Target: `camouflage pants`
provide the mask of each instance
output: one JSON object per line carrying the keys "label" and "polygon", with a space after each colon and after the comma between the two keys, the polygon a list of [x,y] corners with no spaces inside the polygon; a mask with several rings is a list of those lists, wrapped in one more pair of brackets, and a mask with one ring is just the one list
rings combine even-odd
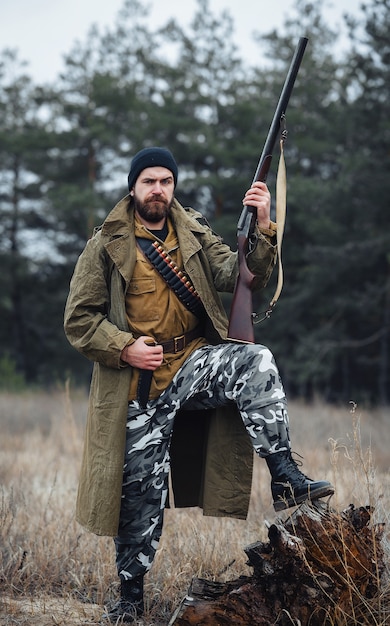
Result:
{"label": "camouflage pants", "polygon": [[233,344],[224,344],[216,346],[206,346],[193,352],[178,372],[169,386],[158,399],[149,402],[146,409],[140,407],[138,401],[129,402],[121,509],[118,535],[115,539],[118,574],[123,579],[130,579],[146,573],[151,567],[162,531],[163,517],[168,491],[168,478],[170,466],[169,446],[176,412],[181,409],[213,408],[234,400],[238,408],[255,450],[262,457],[289,448],[288,417],[284,392],[272,354],[267,348],[261,345]]}

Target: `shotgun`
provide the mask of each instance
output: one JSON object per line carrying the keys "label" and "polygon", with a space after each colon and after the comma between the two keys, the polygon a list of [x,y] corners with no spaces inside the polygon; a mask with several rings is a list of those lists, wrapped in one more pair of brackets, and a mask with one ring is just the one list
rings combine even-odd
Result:
{"label": "shotgun", "polygon": [[[248,267],[246,258],[249,250],[249,242],[256,223],[256,207],[244,206],[237,225],[237,247],[239,271],[234,290],[229,322],[228,339],[248,343],[254,343],[254,336],[253,321],[254,317],[252,301],[252,293],[255,276]],[[287,107],[304,53],[308,41],[307,37],[301,37],[296,48],[272,121],[254,177],[253,183],[258,181],[265,182],[271,165],[272,153],[282,125]]]}

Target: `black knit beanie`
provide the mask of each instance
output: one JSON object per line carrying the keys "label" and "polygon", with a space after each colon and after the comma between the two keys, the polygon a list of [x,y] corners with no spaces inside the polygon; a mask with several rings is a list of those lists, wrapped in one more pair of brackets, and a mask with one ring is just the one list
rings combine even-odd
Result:
{"label": "black knit beanie", "polygon": [[150,148],[145,148],[138,152],[133,158],[131,164],[131,168],[128,177],[128,188],[131,190],[141,172],[146,168],[159,166],[167,168],[172,172],[174,180],[174,184],[176,187],[178,175],[178,168],[175,160],[171,152],[165,148],[155,147],[148,147]]}

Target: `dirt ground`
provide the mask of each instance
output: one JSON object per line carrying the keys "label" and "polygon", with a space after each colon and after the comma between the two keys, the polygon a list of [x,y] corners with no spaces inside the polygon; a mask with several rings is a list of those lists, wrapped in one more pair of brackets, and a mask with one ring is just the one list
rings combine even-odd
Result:
{"label": "dirt ground", "polygon": [[[103,613],[103,608],[98,605],[81,603],[73,599],[62,598],[44,597],[18,600],[10,597],[3,597],[0,601],[0,626],[88,626],[104,624],[107,622],[101,620]],[[143,620],[139,620],[135,626],[167,626],[166,622],[158,622],[149,618],[146,613]]]}
{"label": "dirt ground", "polygon": [[19,600],[11,598],[2,598],[0,606],[0,622],[1,626],[19,625],[32,626],[74,626],[84,624],[99,624],[102,613],[101,607],[79,603],[72,599],[40,597],[35,599],[27,599]]}

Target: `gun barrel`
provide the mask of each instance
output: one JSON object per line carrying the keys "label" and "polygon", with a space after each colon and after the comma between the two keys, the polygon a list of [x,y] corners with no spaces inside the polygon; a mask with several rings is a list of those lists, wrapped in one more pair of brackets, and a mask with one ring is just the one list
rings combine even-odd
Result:
{"label": "gun barrel", "polygon": [[253,181],[254,182],[258,181],[265,182],[269,167],[264,170],[263,165],[266,161],[270,162],[269,158],[272,154],[276,141],[280,132],[281,121],[286,112],[287,107],[308,41],[307,37],[301,37],[295,50],[282,90],[270,127],[262,153],[260,157]]}
{"label": "gun barrel", "polygon": [[[234,291],[229,320],[228,338],[232,340],[253,343],[254,337],[252,306],[252,287],[255,277],[249,269],[246,262],[246,254],[248,246],[248,240],[256,221],[256,208],[245,205],[239,219],[237,229],[239,270]],[[265,182],[271,164],[273,150],[281,128],[281,122],[284,117],[297,75],[309,38],[301,37],[294,53],[270,127],[257,167],[252,184],[257,181]]]}

